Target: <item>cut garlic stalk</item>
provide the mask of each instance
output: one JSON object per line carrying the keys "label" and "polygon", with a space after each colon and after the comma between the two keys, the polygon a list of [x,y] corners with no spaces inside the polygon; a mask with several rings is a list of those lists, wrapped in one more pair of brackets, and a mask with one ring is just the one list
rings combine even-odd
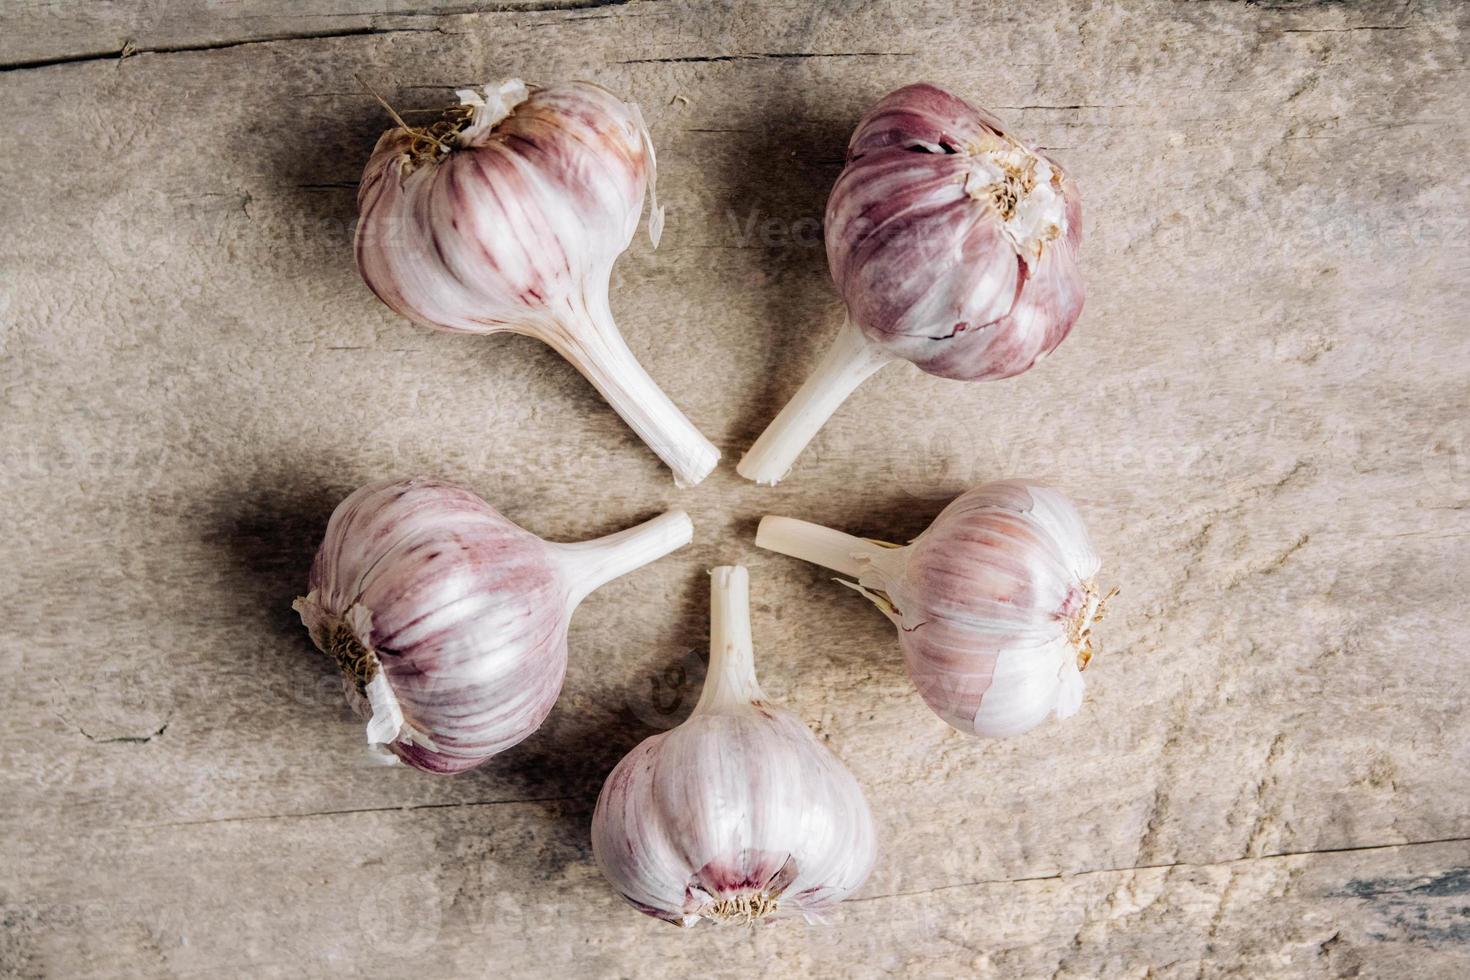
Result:
{"label": "cut garlic stalk", "polygon": [[821,429],[840,405],[871,375],[895,358],[866,339],[850,320],[845,321],[838,335],[822,359],[797,392],[762,433],[736,467],[739,474],[759,484],[774,485],[786,476],[797,457]]}

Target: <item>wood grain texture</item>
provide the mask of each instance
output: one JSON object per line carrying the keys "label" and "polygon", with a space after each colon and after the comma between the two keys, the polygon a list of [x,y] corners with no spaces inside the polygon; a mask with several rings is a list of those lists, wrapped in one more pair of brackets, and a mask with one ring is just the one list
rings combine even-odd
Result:
{"label": "wood grain texture", "polygon": [[[136,8],[63,0],[4,8],[0,105],[10,133],[0,150],[0,487],[4,695],[0,734],[0,976],[603,975],[1432,976],[1470,973],[1470,716],[1461,626],[1470,549],[1470,253],[1468,7],[1450,3],[785,3],[405,5],[163,2]],[[640,102],[653,128],[669,221],[657,252],[641,236],[616,267],[613,306],[632,348],[727,458],[705,485],[683,492],[574,371],[532,340],[432,335],[392,316],[357,280],[349,250],[356,177],[384,119],[358,78],[407,108],[440,105],[454,86],[506,75],[593,78]],[[1083,188],[1088,307],[1075,334],[1039,368],[1010,382],[965,386],[892,366],[858,390],[778,489],[741,482],[732,464],[810,368],[841,319],[820,244],[820,215],[853,123],[887,89],[922,78],[976,100],[1055,153]],[[419,471],[466,481],[517,522],[553,540],[590,538],[678,505],[696,521],[695,544],[592,595],[574,618],[566,693],[539,734],[478,772],[447,780],[369,765],[332,673],[289,611],[333,505],[361,482]],[[828,929],[674,930],[621,906],[593,867],[586,831],[599,782],[624,751],[687,713],[698,687],[709,565],[749,564],[762,686],[826,737],[862,781],[879,822],[881,859],[868,885]],[[888,623],[821,571],[753,548],[757,518],[778,512],[892,540],[912,537],[964,486],[1009,474],[1042,477],[1078,500],[1119,595],[1080,717],[1011,741],[970,741],[932,718],[907,682]]]}

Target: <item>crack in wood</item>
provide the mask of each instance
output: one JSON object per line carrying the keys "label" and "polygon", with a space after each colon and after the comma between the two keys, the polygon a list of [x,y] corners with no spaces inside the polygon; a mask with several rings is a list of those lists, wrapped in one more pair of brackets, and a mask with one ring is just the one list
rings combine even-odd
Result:
{"label": "crack in wood", "polygon": [[[142,54],[167,54],[219,50],[256,44],[412,33],[449,33],[436,26],[411,26],[385,27],[369,25],[363,27],[316,31],[309,31],[173,45],[139,45],[135,39],[129,39],[120,48],[12,62],[0,64],[0,73],[100,61],[119,61]],[[357,17],[432,18],[513,13],[528,14],[582,11],[626,6],[634,0],[548,0],[541,3],[501,3],[469,4],[430,11],[390,10],[353,15]],[[569,23],[585,19],[601,19],[601,17],[564,19]]]}
{"label": "crack in wood", "polygon": [[849,902],[867,902],[897,898],[905,898],[958,889],[1046,881],[1058,881],[1105,874],[1121,874],[1142,871],[1162,870],[1167,871],[1180,868],[1200,869],[1232,866],[1244,863],[1321,855],[1354,853],[1445,844],[1470,843],[1470,837],[1450,837],[1444,838],[1404,842],[1289,851],[1253,856],[1249,855],[1212,862],[1177,862],[1084,870],[1006,879],[986,879],[941,885],[923,889],[848,899]]}
{"label": "crack in wood", "polygon": [[1409,29],[1409,25],[1363,25],[1359,26],[1334,28],[1291,28],[1265,29],[1258,32],[1264,34],[1280,33],[1284,34],[1307,33],[1350,33],[1362,31],[1400,31]]}
{"label": "crack in wood", "polygon": [[616,63],[625,65],[644,64],[723,63],[730,62],[792,59],[895,57],[915,57],[915,52],[875,52],[768,52],[725,55],[693,56],[680,56],[623,60]]}
{"label": "crack in wood", "polygon": [[519,805],[553,802],[575,802],[579,797],[558,796],[554,797],[514,798],[496,800],[462,801],[355,808],[297,813],[247,815],[161,823],[132,828],[132,830],[198,826],[277,820],[289,820],[376,813],[408,812],[422,810]]}
{"label": "crack in wood", "polygon": [[[525,2],[500,2],[470,3],[453,6],[437,7],[431,10],[411,10],[391,9],[364,12],[355,15],[370,17],[422,17],[471,16],[480,14],[570,12],[627,6],[635,0],[529,0]],[[343,15],[332,13],[316,14],[304,13],[298,17],[330,17]],[[576,18],[576,20],[601,18],[602,17]]]}
{"label": "crack in wood", "polygon": [[136,736],[97,736],[90,733],[79,725],[76,730],[90,741],[99,744],[145,744],[165,733],[171,722],[165,721],[158,729],[146,735]]}
{"label": "crack in wood", "polygon": [[131,41],[126,42],[123,47],[113,50],[0,64],[0,73],[102,61],[120,61],[146,54],[170,54],[222,50],[253,45],[302,40],[315,40],[367,36],[378,36],[405,33],[445,33],[436,27],[409,27],[389,28],[366,27],[333,31],[311,32],[246,39],[183,45],[137,46]]}
{"label": "crack in wood", "polygon": [[1135,106],[1128,104],[1096,104],[1079,103],[1069,104],[997,105],[992,108],[999,110],[1016,111],[1037,110],[1066,110],[1089,109],[1134,108]]}

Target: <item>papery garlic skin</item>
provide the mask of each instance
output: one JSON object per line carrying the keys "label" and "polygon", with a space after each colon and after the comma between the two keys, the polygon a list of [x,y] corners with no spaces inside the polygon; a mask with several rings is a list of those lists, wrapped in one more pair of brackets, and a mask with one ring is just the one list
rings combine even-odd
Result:
{"label": "papery garlic skin", "polygon": [[[696,484],[713,469],[719,454],[648,376],[627,347],[614,322],[608,296],[612,266],[636,233],[646,187],[655,186],[656,157],[640,110],[595,84],[579,81],[538,89],[514,79],[458,93],[462,102],[433,127],[393,128],[381,137],[365,169],[358,192],[359,222],[354,243],[358,267],[366,284],[393,310],[427,327],[475,333],[518,332],[542,339],[575,365],[674,472],[681,485]],[[656,245],[664,216],[655,199],[648,224]]]}
{"label": "papery garlic skin", "polygon": [[1004,737],[1029,731],[1053,715],[1063,719],[1080,711],[1083,689],[1082,670],[1094,654],[1093,628],[1105,603],[1094,582],[1101,565],[1078,512],[1062,494],[1048,488],[1019,481],[1002,481],[976,487],[956,499],[908,546],[887,545],[789,518],[764,517],[755,540],[758,546],[816,563],[858,579],[855,585],[897,625],[907,670],[928,706],[952,727],[969,734]]}
{"label": "papery garlic skin", "polygon": [[776,484],[840,404],[869,376],[896,358],[910,361],[932,375],[967,381],[996,380],[1023,373],[1063,341],[1079,317],[1085,296],[1078,260],[1082,229],[1080,194],[1056,162],[1007,133],[993,116],[934,86],[917,83],[892,92],[862,117],[850,141],[845,166],[830,194],[825,218],[825,241],[830,272],[846,307],[846,322],[813,373],[752,446],[737,468],[741,475],[762,484]]}
{"label": "papery garlic skin", "polygon": [[938,376],[963,380],[995,380],[1022,373],[1064,340],[1081,312],[1085,294],[1078,261],[1082,230],[1081,202],[1076,185],[1053,160],[1009,134],[995,117],[930,84],[915,84],[890,93],[861,120],[849,144],[848,161],[829,198],[826,218],[828,265],[854,325],[877,346]]}
{"label": "papery garlic skin", "polygon": [[701,698],[690,717],[678,727],[646,739],[622,760],[606,779],[593,815],[593,852],[605,876],[624,898],[645,914],[687,927],[701,920],[742,922],[796,915],[815,921],[864,883],[877,855],[871,814],[856,779],[795,715],[766,701],[755,679],[749,621],[747,572],[739,566],[712,570],[711,661]]}
{"label": "papery garlic skin", "polygon": [[310,593],[293,604],[317,647],[338,661],[348,701],[367,722],[368,743],[384,746],[405,763],[428,772],[453,773],[471,768],[529,736],[542,723],[560,692],[567,662],[567,629],[572,610],[592,589],[690,542],[693,527],[683,512],[670,512],[635,528],[588,543],[549,543],[508,521],[469,489],[439,480],[415,479],[372,484],[355,491],[335,509],[310,571]]}

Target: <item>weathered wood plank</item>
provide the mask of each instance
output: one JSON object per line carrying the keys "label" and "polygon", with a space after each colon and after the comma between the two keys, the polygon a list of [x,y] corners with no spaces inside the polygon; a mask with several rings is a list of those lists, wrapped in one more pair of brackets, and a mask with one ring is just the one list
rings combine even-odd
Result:
{"label": "weathered wood plank", "polygon": [[[526,804],[230,822],[146,832],[112,832],[28,856],[30,894],[5,903],[6,930],[0,948],[17,974],[92,977],[214,976],[392,975],[533,977],[565,974],[739,977],[778,969],[784,976],[989,975],[1009,977],[1456,976],[1470,967],[1464,912],[1470,849],[1465,842],[1130,870],[1106,870],[1059,878],[961,883],[936,889],[874,894],[855,900],[827,927],[701,928],[686,932],[631,913],[611,894],[585,856],[584,820],[557,804]],[[91,868],[91,888],[74,890],[75,862]],[[6,860],[21,857],[7,841]]]}
{"label": "weathered wood plank", "polygon": [[136,53],[199,50],[272,40],[389,34],[397,32],[436,32],[439,17],[466,13],[577,19],[606,17],[599,10],[626,5],[631,0],[344,0],[319,7],[288,0],[149,0],[11,0],[0,8],[0,68],[122,58]]}
{"label": "weathered wood plank", "polygon": [[[580,951],[599,974],[631,971],[650,948],[686,973],[688,949],[716,949],[716,974],[768,958],[828,973],[849,954],[876,968],[1062,975],[1222,972],[1435,976],[1463,962],[1464,928],[1415,884],[1353,891],[1352,879],[1452,883],[1464,843],[1261,860],[1265,855],[1470,838],[1463,782],[1470,746],[1459,622],[1470,541],[1467,204],[1466,8],[1452,4],[1055,6],[1041,12],[984,3],[733,5],[713,2],[430,17],[394,10],[425,30],[272,42],[17,70],[0,77],[10,137],[0,151],[0,454],[8,533],[0,547],[7,710],[0,716],[1,964],[23,975],[152,974],[382,972],[359,921],[374,858],[435,883],[443,919],[425,963],[467,973],[494,957],[514,974]],[[930,77],[982,102],[1056,151],[1085,189],[1090,305],[1076,334],[1046,364],[1016,381],[968,388],[892,367],[858,392],[779,489],[745,485],[730,467],[683,493],[571,369],[531,341],[434,336],[393,318],[358,283],[348,249],[356,174],[383,121],[358,78],[415,107],[489,74],[595,78],[642,102],[654,131],[670,223],[656,253],[640,240],[618,265],[613,303],[632,347],[733,462],[813,362],[839,319],[816,227],[851,124],[888,87]],[[313,653],[288,608],[333,504],[359,482],[412,471],[465,479],[519,522],[551,538],[583,538],[680,505],[698,526],[694,546],[592,596],[573,623],[567,692],[543,731],[495,765],[450,781],[368,766],[325,660]],[[704,630],[704,568],[728,560],[751,565],[764,686],[831,739],[869,791],[885,847],[865,896],[832,932],[688,937],[649,931],[605,893],[589,860],[585,823],[600,780],[624,750],[681,715]],[[930,717],[906,683],[888,625],[819,572],[752,548],[755,519],[779,511],[894,539],[915,534],[960,487],[1014,473],[1047,477],[1082,504],[1120,596],[1081,717],[1014,741],[969,742]],[[306,32],[294,8],[172,5],[151,46],[195,46]],[[19,62],[109,49],[22,18],[0,60]]]}

